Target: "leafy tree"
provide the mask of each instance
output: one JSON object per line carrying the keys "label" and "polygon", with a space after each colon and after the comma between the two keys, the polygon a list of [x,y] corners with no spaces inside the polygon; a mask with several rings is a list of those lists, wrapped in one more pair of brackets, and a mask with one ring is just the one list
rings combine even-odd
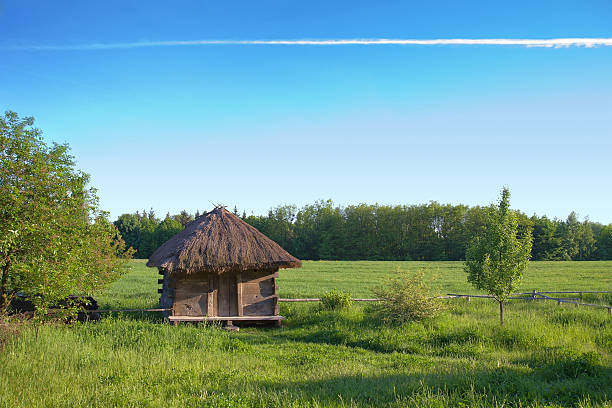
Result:
{"label": "leafy tree", "polygon": [[612,223],[610,225],[603,227],[600,231],[597,237],[597,255],[598,259],[603,260],[612,260]]}
{"label": "leafy tree", "polygon": [[168,216],[161,222],[157,225],[155,229],[154,234],[155,250],[156,249],[179,232],[185,227],[178,221],[172,217]]}
{"label": "leafy tree", "polygon": [[535,260],[553,260],[562,259],[561,253],[562,249],[561,240],[557,233],[558,226],[556,221],[551,220],[544,216],[540,218],[534,215],[531,219],[533,226],[533,241],[532,258]]}
{"label": "leafy tree", "polygon": [[318,233],[320,241],[318,254],[318,258],[335,260],[342,259],[344,251],[345,234],[344,233],[344,220],[340,207],[333,207],[330,200],[330,205],[326,205],[318,208]]}
{"label": "leafy tree", "polygon": [[279,206],[269,211],[267,219],[259,221],[265,225],[264,228],[266,235],[290,252],[293,250],[294,244],[293,240],[294,236],[294,225],[297,207],[286,205],[284,206]]}
{"label": "leafy tree", "polygon": [[122,214],[114,223],[121,235],[127,246],[137,250],[140,248],[140,238],[141,218],[138,212],[132,214]]}
{"label": "leafy tree", "polygon": [[144,211],[142,216],[138,211],[132,214],[122,214],[114,223],[127,244],[136,250],[136,256],[140,258],[147,258],[162,244],[185,227],[181,222],[187,223],[193,220],[193,216],[189,214],[184,210],[180,213],[175,215],[168,213],[163,221],[156,218],[152,210],[148,213]]}
{"label": "leafy tree", "polygon": [[159,221],[156,216],[154,211],[151,207],[148,213],[148,215],[144,210],[143,212],[143,216],[146,216],[149,220],[154,221]]}
{"label": "leafy tree", "polygon": [[579,260],[587,260],[591,259],[596,250],[596,242],[595,237],[589,221],[587,217],[584,222],[579,224],[579,227],[577,232],[578,254],[574,259]]}
{"label": "leafy tree", "polygon": [[465,221],[467,214],[468,207],[464,205],[459,205],[453,206],[448,204],[441,207],[442,217],[443,221],[441,226],[440,237],[444,244],[445,259],[450,260],[462,260],[465,254],[468,232]]}
{"label": "leafy tree", "polygon": [[142,218],[140,227],[139,232],[139,243],[140,243],[137,254],[139,258],[149,258],[152,253],[157,249],[157,240],[155,234],[156,229],[160,222],[158,218],[151,218],[147,216]]}
{"label": "leafy tree", "polygon": [[519,214],[509,208],[510,190],[504,187],[498,206],[492,204],[488,209],[485,223],[482,233],[476,236],[470,244],[466,252],[465,270],[468,274],[468,280],[476,289],[484,290],[493,297],[499,303],[500,315],[500,323],[503,324],[503,305],[510,295],[518,286],[524,271],[527,267],[531,253],[532,243],[531,229],[528,225],[523,233],[519,234]]}
{"label": "leafy tree", "polygon": [[581,229],[581,225],[576,214],[573,210],[568,216],[565,222],[561,222],[558,227],[557,234],[561,241],[561,259],[566,260],[573,260],[579,253],[579,237]]}
{"label": "leafy tree", "polygon": [[194,217],[185,210],[183,210],[178,214],[173,216],[172,218],[178,222],[179,222],[183,229],[189,222],[194,221]]}
{"label": "leafy tree", "polygon": [[46,308],[73,293],[92,293],[118,277],[124,270],[126,258],[131,256],[117,230],[107,219],[107,214],[99,209],[95,188],[87,188],[89,176],[75,168],[75,163],[67,145],[53,144],[49,146],[44,142],[38,129],[32,127],[34,122],[33,118],[19,118],[15,112],[7,112],[0,120],[0,312],[5,311],[16,292],[21,292],[32,297],[39,312],[43,312]]}

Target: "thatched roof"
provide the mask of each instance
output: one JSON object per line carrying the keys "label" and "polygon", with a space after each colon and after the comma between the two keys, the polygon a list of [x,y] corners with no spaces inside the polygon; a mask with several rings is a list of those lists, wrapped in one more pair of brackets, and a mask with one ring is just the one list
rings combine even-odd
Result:
{"label": "thatched roof", "polygon": [[150,267],[156,266],[170,273],[186,273],[211,272],[220,273],[253,270],[301,267],[301,262],[284,250],[276,243],[250,225],[222,207],[218,207],[208,213],[203,215],[186,225],[184,229],[159,247],[151,256],[146,265]]}

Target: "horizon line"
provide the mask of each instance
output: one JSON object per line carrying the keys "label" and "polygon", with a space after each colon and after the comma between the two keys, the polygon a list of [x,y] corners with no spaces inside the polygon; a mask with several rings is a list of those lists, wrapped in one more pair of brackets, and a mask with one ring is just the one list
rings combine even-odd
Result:
{"label": "horizon line", "polygon": [[470,46],[478,45],[491,46],[518,46],[530,48],[562,48],[577,47],[592,48],[602,46],[612,46],[612,38],[566,38],[532,39],[494,38],[470,39],[466,38],[442,39],[417,39],[355,38],[353,39],[309,39],[287,40],[181,40],[159,41],[145,41],[121,43],[97,43],[66,45],[16,45],[12,46],[0,45],[0,50],[11,51],[51,51],[56,50],[77,51],[142,48],[159,47],[187,46],[226,45],[272,45],[331,46],[354,45],[396,45],[437,46],[459,45]]}

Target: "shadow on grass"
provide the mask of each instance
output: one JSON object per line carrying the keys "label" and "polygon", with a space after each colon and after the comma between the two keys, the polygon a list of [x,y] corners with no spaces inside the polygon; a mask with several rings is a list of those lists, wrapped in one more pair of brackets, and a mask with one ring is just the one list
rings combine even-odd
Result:
{"label": "shadow on grass", "polygon": [[165,323],[161,312],[106,312],[101,314],[101,319],[109,318],[126,320],[131,321],[143,322],[152,323]]}
{"label": "shadow on grass", "polygon": [[468,406],[472,407],[485,406],[535,406],[553,404],[565,406],[581,406],[588,402],[595,404],[608,401],[612,393],[612,370],[603,367],[597,375],[581,375],[574,378],[560,378],[553,381],[548,381],[528,370],[504,367],[447,374],[402,374],[370,376],[345,376],[313,381],[293,382],[287,381],[277,382],[265,381],[258,385],[274,393],[287,393],[291,398],[315,401],[324,406],[333,406],[343,402],[348,405],[354,400],[356,406]]}

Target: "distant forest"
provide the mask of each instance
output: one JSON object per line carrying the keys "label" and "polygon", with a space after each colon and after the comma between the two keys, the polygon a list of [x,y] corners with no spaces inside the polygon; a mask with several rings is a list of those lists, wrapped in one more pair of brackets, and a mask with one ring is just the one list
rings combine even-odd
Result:
{"label": "distant forest", "polygon": [[[293,205],[278,206],[262,216],[240,214],[236,207],[233,212],[300,259],[315,260],[464,260],[466,245],[483,226],[484,207],[475,206],[440,204],[436,202],[421,205],[395,206],[359,204],[345,207],[334,205],[332,200],[316,202],[300,208]],[[533,241],[532,260],[612,260],[612,224],[606,226],[589,220],[580,221],[573,211],[565,220],[520,214],[520,224],[524,230],[528,226],[533,227]],[[185,211],[175,215],[168,214],[162,220],[151,210],[122,215],[114,222],[127,244],[137,250],[135,257],[148,258],[153,251],[200,214],[191,215]]]}

